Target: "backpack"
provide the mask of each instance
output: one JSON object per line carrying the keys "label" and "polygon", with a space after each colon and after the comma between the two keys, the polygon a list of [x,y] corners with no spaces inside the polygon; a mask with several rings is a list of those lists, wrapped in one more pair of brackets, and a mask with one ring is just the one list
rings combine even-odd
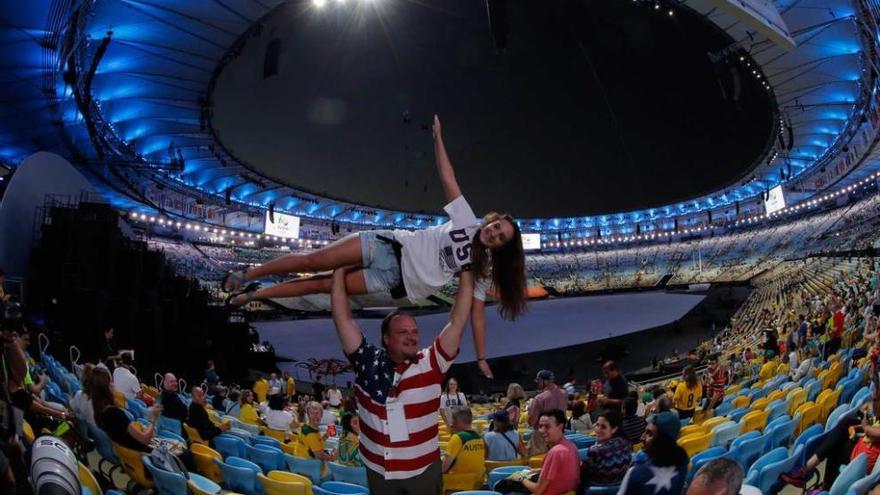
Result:
{"label": "backpack", "polygon": [[182,475],[186,478],[188,478],[188,472],[182,461],[170,451],[167,444],[160,441],[158,445],[153,449],[149,456],[149,459],[156,468]]}

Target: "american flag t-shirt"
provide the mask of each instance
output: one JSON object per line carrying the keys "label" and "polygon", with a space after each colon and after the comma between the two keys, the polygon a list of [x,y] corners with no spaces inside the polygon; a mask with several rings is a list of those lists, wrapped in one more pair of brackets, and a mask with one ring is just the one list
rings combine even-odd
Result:
{"label": "american flag t-shirt", "polygon": [[[414,360],[399,364],[393,362],[384,349],[374,346],[363,339],[360,347],[348,356],[356,374],[354,390],[357,400],[361,431],[360,436],[360,453],[365,465],[387,479],[407,479],[422,473],[427,467],[440,458],[438,440],[438,412],[443,380],[455,357],[444,354],[438,340],[420,352]],[[390,440],[387,419],[386,404],[392,400],[403,404],[409,438],[395,443]]]}

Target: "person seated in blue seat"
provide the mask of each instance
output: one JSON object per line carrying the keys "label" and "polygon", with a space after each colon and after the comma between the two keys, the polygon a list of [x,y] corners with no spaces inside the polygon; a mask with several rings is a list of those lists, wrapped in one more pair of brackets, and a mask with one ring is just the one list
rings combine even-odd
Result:
{"label": "person seated in blue seat", "polygon": [[538,495],[560,495],[577,489],[579,481],[580,460],[576,446],[569,440],[564,437],[565,413],[557,409],[542,411],[538,423],[538,434],[542,435],[549,448],[537,479],[533,481],[534,476],[525,477],[520,472],[510,476],[511,480],[520,484],[528,493]]}
{"label": "person seated in blue seat", "polygon": [[177,420],[182,423],[187,420],[188,413],[187,408],[181,400],[178,394],[179,387],[177,377],[171,373],[165,373],[162,385],[162,390],[160,398],[163,409],[163,416]]}
{"label": "person seated in blue seat", "polygon": [[687,453],[676,443],[682,425],[674,413],[668,411],[651,416],[641,439],[644,445],[644,454],[636,464],[628,470],[621,484],[619,495],[677,495],[682,493],[687,474],[689,459]]}
{"label": "person seated in blue seat", "polygon": [[154,407],[151,411],[150,425],[142,429],[136,427],[136,422],[130,420],[123,410],[115,405],[110,373],[100,368],[95,368],[92,373],[90,392],[94,415],[97,425],[104,430],[113,442],[125,448],[143,452],[151,452],[150,442],[155,435],[155,425],[162,407]]}
{"label": "person seated in blue seat", "polygon": [[511,461],[521,457],[524,453],[524,446],[516,429],[510,421],[509,413],[506,410],[500,409],[493,414],[493,431],[487,432],[484,437],[487,449],[486,459],[493,461]]}
{"label": "person seated in blue seat", "polygon": [[189,407],[187,423],[188,425],[198,431],[199,437],[213,445],[213,438],[222,433],[229,430],[229,423],[221,423],[219,427],[212,422],[205,408],[206,400],[206,394],[201,387],[193,387],[191,390],[192,401]]}

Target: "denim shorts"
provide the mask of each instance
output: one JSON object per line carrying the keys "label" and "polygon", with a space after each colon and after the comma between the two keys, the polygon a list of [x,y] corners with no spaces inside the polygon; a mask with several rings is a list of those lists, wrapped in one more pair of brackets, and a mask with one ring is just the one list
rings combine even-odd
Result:
{"label": "denim shorts", "polygon": [[377,239],[377,235],[393,240],[393,232],[389,230],[373,230],[359,233],[362,256],[363,272],[367,293],[389,292],[392,288],[398,286],[401,281],[401,270],[391,244]]}

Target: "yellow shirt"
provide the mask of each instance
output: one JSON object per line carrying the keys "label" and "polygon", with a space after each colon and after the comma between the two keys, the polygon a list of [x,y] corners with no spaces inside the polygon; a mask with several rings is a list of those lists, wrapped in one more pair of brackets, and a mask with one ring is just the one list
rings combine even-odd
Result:
{"label": "yellow shirt", "polygon": [[453,434],[450,439],[446,449],[447,457],[455,459],[448,473],[452,474],[471,473],[483,473],[485,468],[485,461],[486,451],[485,442],[479,434],[473,431],[469,430]]}
{"label": "yellow shirt", "polygon": [[287,386],[286,395],[290,396],[294,395],[295,389],[295,382],[293,378],[292,377],[288,377],[286,385]]}
{"label": "yellow shirt", "polygon": [[269,387],[268,383],[265,379],[261,379],[256,382],[253,387],[253,391],[257,398],[257,403],[262,403],[266,401],[266,398]]}
{"label": "yellow shirt", "polygon": [[777,368],[777,364],[773,361],[769,361],[762,366],[759,372],[760,379],[765,381],[771,378],[776,375]]}
{"label": "yellow shirt", "polygon": [[300,441],[309,449],[309,457],[315,458],[316,454],[324,450],[324,440],[319,429],[318,431],[307,424],[303,424],[301,429]]}
{"label": "yellow shirt", "polygon": [[259,423],[259,417],[258,413],[256,409],[253,405],[249,404],[243,404],[240,408],[239,418],[242,422],[255,425]]}
{"label": "yellow shirt", "polygon": [[690,411],[695,409],[702,396],[702,385],[698,382],[693,388],[689,388],[685,382],[682,382],[677,385],[673,398],[673,406],[676,410],[683,411]]}

